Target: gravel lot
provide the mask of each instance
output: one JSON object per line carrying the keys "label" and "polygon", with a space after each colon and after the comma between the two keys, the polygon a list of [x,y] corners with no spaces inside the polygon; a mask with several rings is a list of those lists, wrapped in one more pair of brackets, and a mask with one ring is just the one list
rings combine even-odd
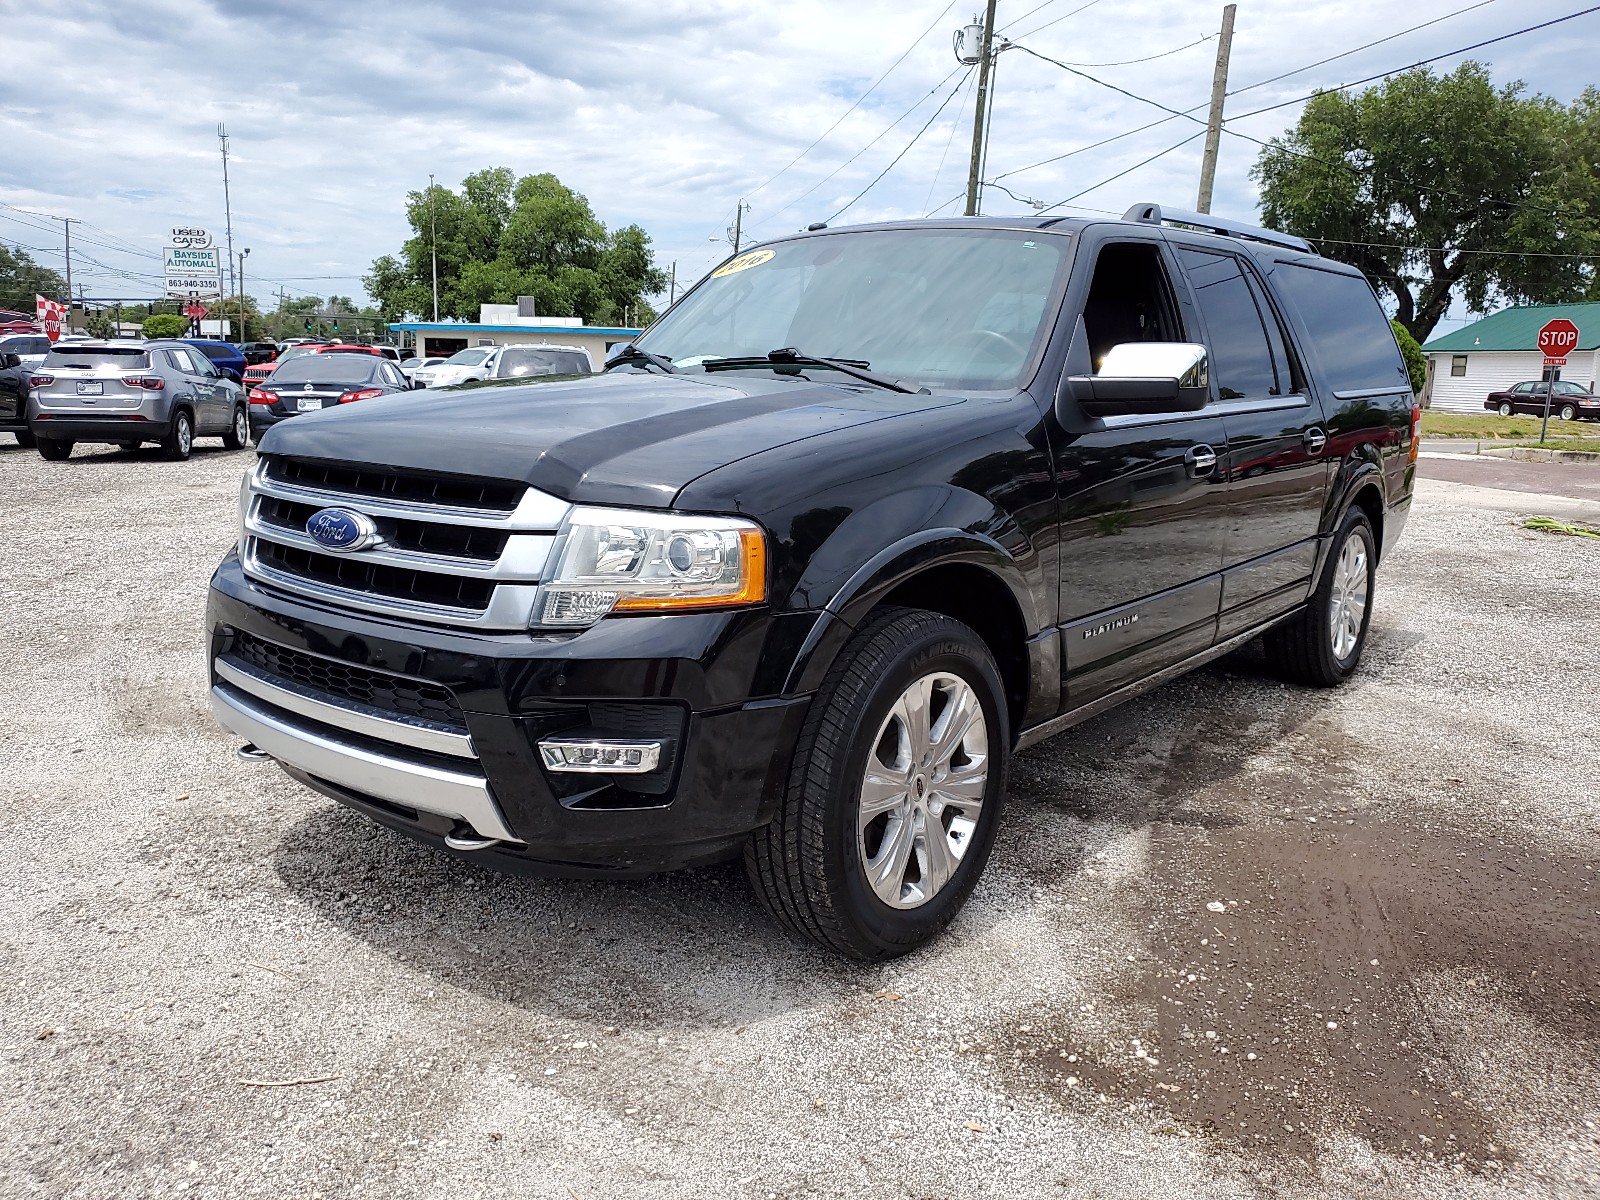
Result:
{"label": "gravel lot", "polygon": [[1600,1195],[1600,765],[1595,679],[1600,543],[1521,531],[1516,512],[1600,519],[1600,504],[1427,480],[1405,542],[1381,573],[1367,670],[1335,695],[1286,688],[1247,655],[1189,677],[1022,756],[992,865],[962,920],[933,948],[883,968],[848,966],[789,940],[761,917],[732,866],[618,885],[500,877],[426,851],[298,787],[274,768],[242,763],[206,713],[200,627],[206,575],[234,536],[236,484],[251,455],[203,449],[187,465],[89,447],[54,465],[7,443],[0,449],[0,690],[10,850],[0,871],[0,1192],[9,1197],[622,1196],[1571,1197]]}

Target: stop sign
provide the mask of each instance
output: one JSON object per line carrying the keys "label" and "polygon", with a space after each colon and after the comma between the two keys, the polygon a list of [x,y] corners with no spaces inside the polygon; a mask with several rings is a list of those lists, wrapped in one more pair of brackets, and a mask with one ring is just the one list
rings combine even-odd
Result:
{"label": "stop sign", "polygon": [[1564,318],[1556,318],[1545,324],[1538,334],[1537,344],[1547,361],[1556,360],[1548,365],[1561,365],[1569,354],[1577,349],[1579,341],[1579,330],[1571,320]]}

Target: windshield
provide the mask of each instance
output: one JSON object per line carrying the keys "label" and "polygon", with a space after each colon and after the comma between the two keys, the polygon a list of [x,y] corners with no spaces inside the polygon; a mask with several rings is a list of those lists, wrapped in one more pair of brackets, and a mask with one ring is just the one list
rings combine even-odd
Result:
{"label": "windshield", "polygon": [[317,352],[314,347],[298,345],[287,348],[278,358],[278,369],[282,370],[282,365],[295,359],[311,355]]}
{"label": "windshield", "polygon": [[460,351],[450,356],[446,361],[446,365],[458,365],[477,366],[482,364],[492,351],[493,348],[472,348]]}
{"label": "windshield", "polygon": [[1043,332],[1070,241],[1061,235],[1020,231],[947,228],[857,232],[806,238],[747,252],[714,271],[637,342],[640,348],[668,357],[681,369],[715,358],[764,356],[771,350],[793,346],[805,354],[869,363],[874,372],[908,382],[946,388],[1004,388],[1018,386]]}
{"label": "windshield", "polygon": [[512,348],[503,351],[498,360],[494,372],[495,378],[510,378],[563,373],[585,373],[587,369],[586,356],[581,356],[579,352],[569,352]]}
{"label": "windshield", "polygon": [[305,355],[281,367],[272,374],[270,382],[274,384],[308,382],[364,382],[372,379],[379,361],[375,356],[351,353],[325,353]]}

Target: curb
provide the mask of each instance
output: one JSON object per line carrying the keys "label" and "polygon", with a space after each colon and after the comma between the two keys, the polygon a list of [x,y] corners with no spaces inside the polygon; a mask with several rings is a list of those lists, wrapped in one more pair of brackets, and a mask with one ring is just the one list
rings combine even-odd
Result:
{"label": "curb", "polygon": [[1587,464],[1600,463],[1600,452],[1518,447],[1495,447],[1480,451],[1481,455],[1498,457],[1527,462],[1583,463]]}

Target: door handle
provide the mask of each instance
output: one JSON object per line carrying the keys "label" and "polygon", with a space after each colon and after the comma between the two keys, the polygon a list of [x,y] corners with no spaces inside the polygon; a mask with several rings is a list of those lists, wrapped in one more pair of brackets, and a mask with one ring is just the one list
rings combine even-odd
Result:
{"label": "door handle", "polygon": [[1200,444],[1192,447],[1185,454],[1185,463],[1189,474],[1194,477],[1210,475],[1216,466],[1217,456],[1211,445]]}
{"label": "door handle", "polygon": [[1308,452],[1312,455],[1320,454],[1327,442],[1327,435],[1321,428],[1313,426],[1305,430],[1303,434],[1303,442]]}

